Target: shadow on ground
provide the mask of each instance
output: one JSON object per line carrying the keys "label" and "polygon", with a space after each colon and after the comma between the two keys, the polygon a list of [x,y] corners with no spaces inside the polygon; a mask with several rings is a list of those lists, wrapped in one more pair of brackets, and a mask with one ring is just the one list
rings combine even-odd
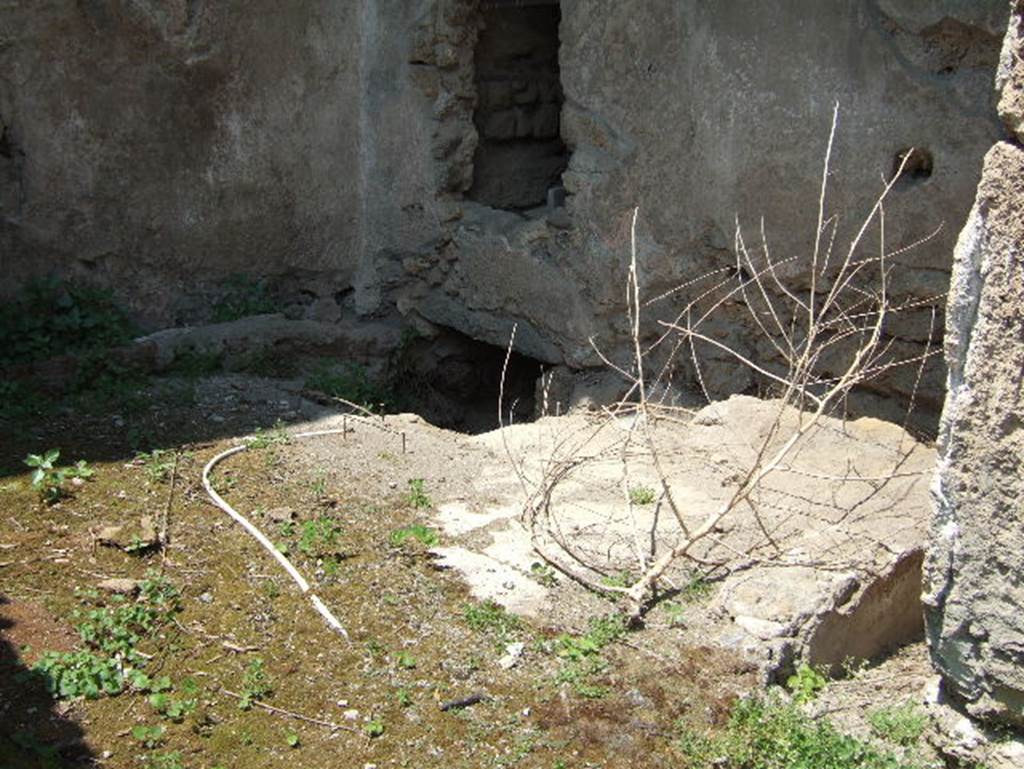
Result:
{"label": "shadow on ground", "polygon": [[0,593],[0,766],[21,769],[51,769],[92,764],[95,757],[84,740],[84,732],[78,724],[63,712],[47,691],[43,679],[32,671],[22,656],[22,649],[31,641],[33,647],[43,643],[61,644],[58,638],[66,632],[51,619],[45,609],[28,603],[14,602]]}

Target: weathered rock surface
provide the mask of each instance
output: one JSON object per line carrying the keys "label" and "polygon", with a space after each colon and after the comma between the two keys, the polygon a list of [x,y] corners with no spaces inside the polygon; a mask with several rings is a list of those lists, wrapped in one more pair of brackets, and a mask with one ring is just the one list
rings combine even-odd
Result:
{"label": "weathered rock surface", "polygon": [[[1016,142],[998,143],[987,155],[975,204],[957,243],[946,333],[946,356],[949,369],[948,393],[942,417],[939,466],[934,491],[936,509],[926,570],[925,597],[928,636],[933,660],[950,691],[964,702],[972,715],[1024,724],[1024,586],[1024,420],[1024,245],[1024,149]],[[1022,4],[1016,1],[999,81],[1003,91],[1003,117],[1022,137],[1016,107],[1024,77],[1020,67]]]}
{"label": "weathered rock surface", "polygon": [[[842,107],[830,203],[842,216],[840,243],[907,147],[925,150],[929,160],[897,187],[887,209],[890,244],[902,246],[947,223],[929,243],[899,257],[892,298],[920,305],[893,318],[889,331],[910,354],[935,336],[928,320],[947,284],[955,226],[969,209],[980,159],[1002,132],[988,98],[1006,11],[1002,0],[891,0],[824,5],[808,0],[769,10],[754,0],[715,5],[691,0],[654,0],[639,5],[602,0],[562,3],[558,62],[564,102],[558,115],[550,56],[543,44],[531,45],[533,63],[545,58],[544,89],[509,79],[480,30],[495,13],[519,14],[518,4],[452,0],[326,2],[93,0],[77,3],[7,3],[0,15],[0,270],[5,294],[30,275],[51,270],[113,287],[149,325],[203,321],[223,276],[237,271],[268,278],[306,297],[315,320],[388,315],[450,327],[481,341],[503,346],[517,321],[522,352],[578,371],[599,365],[590,336],[615,356],[626,347],[623,296],[629,211],[640,206],[640,273],[649,296],[711,270],[730,266],[735,214],[754,227],[763,215],[777,255],[805,254],[813,236],[818,179],[833,101]],[[495,176],[527,167],[540,183],[565,160],[545,153],[561,139],[572,153],[562,178],[567,200],[554,188],[546,206],[511,212],[472,201],[474,191],[511,189]],[[722,318],[720,332],[744,352],[770,353],[740,311]],[[732,363],[710,354],[706,379],[718,395],[753,386],[732,376]],[[939,363],[925,371],[917,400],[938,409],[943,374]],[[917,373],[907,369],[877,384],[879,393],[908,395]],[[537,149],[536,163],[509,160],[510,140]],[[485,201],[526,205],[538,196],[529,196],[483,195]],[[697,285],[672,295],[682,305],[703,289]],[[479,153],[483,141],[503,141],[496,154]],[[793,269],[786,280],[806,284],[806,269]]]}

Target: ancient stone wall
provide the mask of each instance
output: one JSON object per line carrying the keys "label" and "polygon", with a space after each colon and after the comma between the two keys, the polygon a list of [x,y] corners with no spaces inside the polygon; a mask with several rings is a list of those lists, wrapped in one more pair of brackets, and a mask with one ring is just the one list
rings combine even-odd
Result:
{"label": "ancient stone wall", "polygon": [[358,4],[312,0],[296,3],[189,0],[64,0],[57,2],[6,3],[0,11],[0,113],[3,139],[0,151],[0,292],[10,293],[25,277],[54,269],[70,276],[112,286],[143,320],[156,327],[191,318],[201,311],[205,287],[230,273],[321,275],[307,285],[349,285],[360,247],[358,223],[363,184],[360,174],[360,27]]}
{"label": "ancient stone wall", "polygon": [[973,715],[1024,724],[1024,527],[1024,147],[1024,98],[1024,2],[1015,0],[998,72],[999,112],[1015,138],[997,144],[987,153],[975,203],[956,245],[945,342],[949,370],[948,391],[941,421],[939,466],[934,489],[936,510],[925,574],[926,623],[932,658],[948,689]]}
{"label": "ancient stone wall", "polygon": [[[266,278],[282,292],[282,307],[294,316],[391,318],[427,331],[444,326],[489,344],[504,345],[514,322],[521,352],[571,373],[600,367],[591,337],[619,361],[627,354],[624,289],[629,213],[638,205],[641,288],[650,297],[731,263],[735,216],[756,232],[762,215],[776,255],[805,254],[814,236],[818,180],[834,101],[841,109],[829,203],[841,217],[840,242],[865,212],[899,156],[914,146],[922,155],[888,203],[888,235],[894,249],[945,227],[924,246],[898,256],[893,301],[916,304],[887,328],[896,352],[912,355],[939,341],[954,233],[968,211],[982,155],[1002,134],[989,89],[1007,11],[1002,0],[852,0],[829,4],[805,0],[775,10],[753,0],[723,4],[678,0],[624,3],[613,0],[380,0],[293,2],[93,0],[0,8],[0,55],[0,243],[3,274],[22,276],[52,268],[116,286],[152,326],[197,318],[222,276],[235,271]],[[899,370],[879,385],[876,412],[895,394],[938,411],[945,377],[937,360],[918,385],[915,369]],[[733,306],[709,330],[754,357],[771,357],[771,348]],[[706,382],[716,396],[753,387],[730,362],[710,354]],[[675,291],[656,311],[668,315],[700,288]],[[557,89],[549,18],[558,14]],[[807,270],[794,267],[786,278],[796,289],[807,284]]]}

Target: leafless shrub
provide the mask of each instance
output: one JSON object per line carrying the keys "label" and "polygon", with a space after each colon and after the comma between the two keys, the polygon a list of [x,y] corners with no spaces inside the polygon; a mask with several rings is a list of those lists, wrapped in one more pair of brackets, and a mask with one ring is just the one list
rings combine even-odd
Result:
{"label": "leafless shrub", "polygon": [[[856,388],[898,366],[916,367],[918,380],[931,348],[909,358],[895,355],[883,331],[888,316],[909,306],[894,306],[888,294],[894,257],[924,241],[889,251],[885,239],[885,200],[901,173],[882,181],[882,191],[844,248],[837,244],[839,217],[827,214],[827,183],[839,108],[833,114],[818,199],[814,246],[806,265],[809,286],[795,291],[781,278],[781,268],[793,260],[776,260],[771,253],[763,221],[759,232],[760,246],[751,248],[737,220],[734,267],[703,276],[704,290],[670,317],[655,320],[659,332],[653,342],[643,342],[640,316],[679,293],[676,289],[646,302],[641,296],[636,243],[637,210],[633,212],[626,299],[633,355],[629,365],[617,365],[591,340],[600,358],[628,382],[628,395],[582,428],[557,436],[540,467],[529,468],[506,439],[506,451],[528,499],[522,517],[538,553],[553,566],[595,590],[625,598],[629,615],[637,621],[661,581],[670,581],[669,568],[684,563],[690,568],[736,568],[739,564],[782,557],[787,513],[766,516],[761,508],[766,481],[782,469],[793,471],[788,462]],[[772,387],[777,412],[768,429],[751,445],[750,460],[732,477],[725,501],[695,519],[685,500],[676,499],[655,427],[689,418],[686,411],[668,406],[663,400],[672,370],[686,358],[706,399],[711,400],[704,385],[702,357],[709,350],[725,356]],[[620,546],[631,553],[631,566],[614,574],[606,553],[596,551],[592,542],[563,528],[556,490],[587,463],[613,459],[619,463],[618,485],[621,491],[620,531],[629,531]],[[744,354],[708,331],[709,322],[731,304],[744,307],[762,339],[775,351],[768,362]],[[634,479],[636,463],[641,460],[656,480],[651,510],[638,517]],[[740,511],[750,531],[738,548],[717,535]],[[901,473],[902,452],[889,471],[871,482],[881,483]],[[868,253],[865,240],[877,232],[878,254]],[[837,471],[836,479],[866,480],[846,469]],[[843,531],[843,521],[832,521],[835,531]]]}

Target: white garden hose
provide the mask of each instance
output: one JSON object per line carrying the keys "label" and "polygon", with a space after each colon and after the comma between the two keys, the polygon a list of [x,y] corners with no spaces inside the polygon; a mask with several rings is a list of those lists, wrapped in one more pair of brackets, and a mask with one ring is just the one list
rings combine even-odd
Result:
{"label": "white garden hose", "polygon": [[[344,627],[319,597],[310,591],[310,586],[308,582],[291,562],[254,524],[225,501],[214,488],[210,480],[210,473],[222,460],[246,450],[250,447],[244,443],[228,449],[214,456],[204,467],[202,477],[203,485],[214,504],[229,515],[240,524],[270,553],[292,578],[303,594],[309,594],[309,598],[313,606],[331,629],[343,636],[346,640],[350,640]],[[347,425],[341,428],[305,432],[288,436],[293,439],[301,439],[328,435],[345,434],[348,430]],[[363,418],[350,414],[346,419],[366,423],[383,429],[387,432],[396,432]]]}

